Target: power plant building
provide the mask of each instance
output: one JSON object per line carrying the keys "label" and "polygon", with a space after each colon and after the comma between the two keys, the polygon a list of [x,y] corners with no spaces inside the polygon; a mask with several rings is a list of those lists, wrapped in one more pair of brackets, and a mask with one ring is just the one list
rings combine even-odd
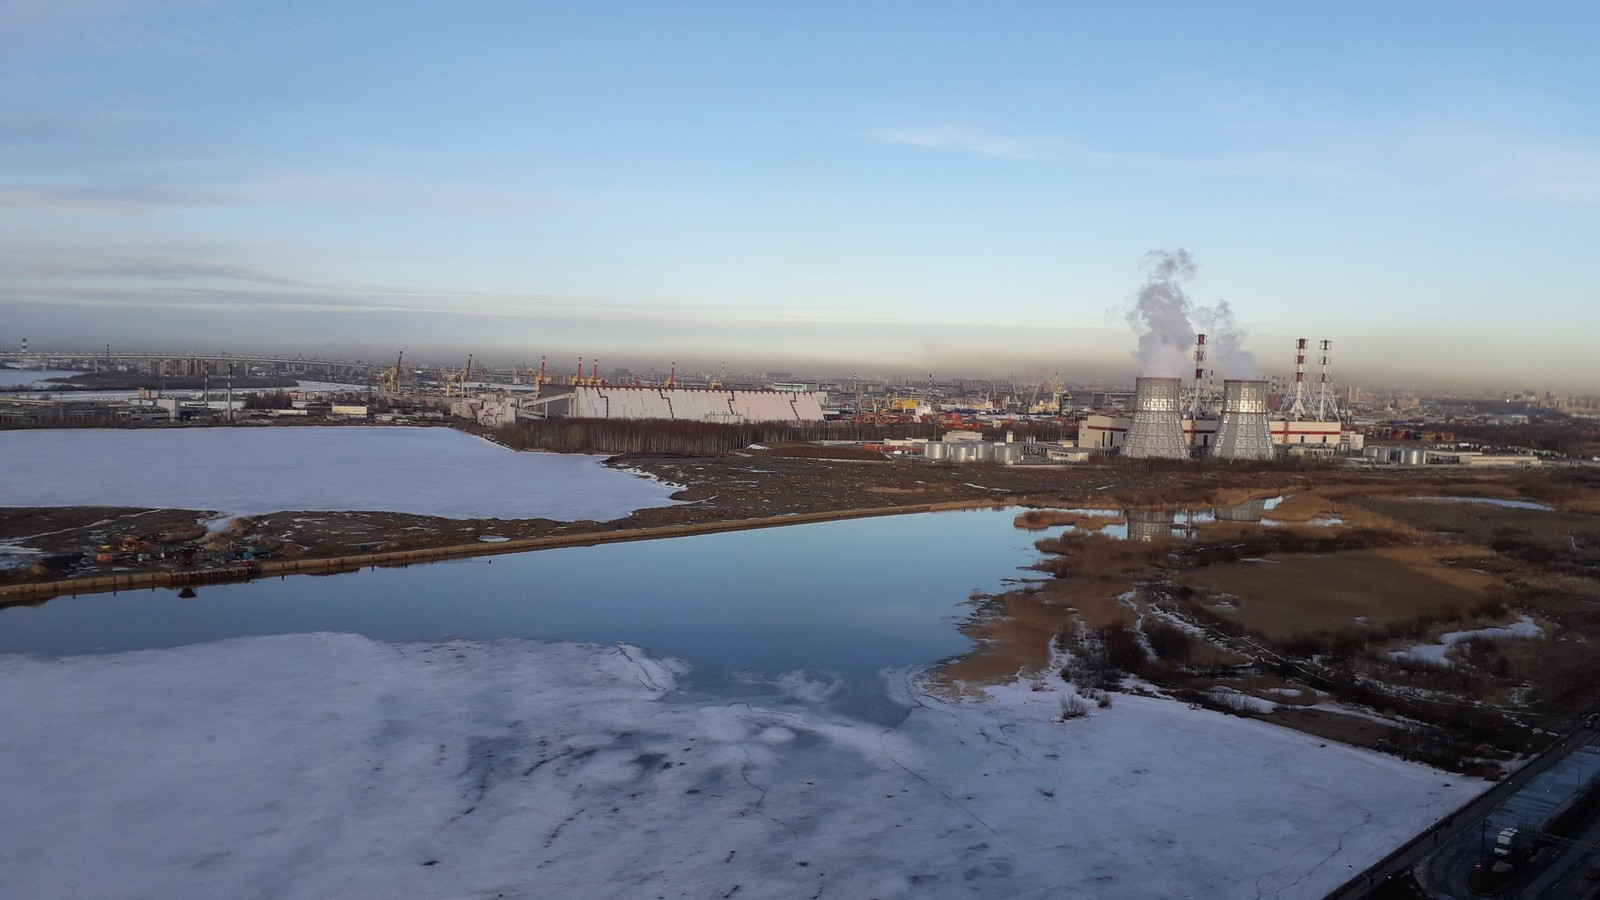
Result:
{"label": "power plant building", "polygon": [[[1331,452],[1352,441],[1359,443],[1360,436],[1349,433],[1340,421],[1322,422],[1286,421],[1275,419],[1266,422],[1274,450],[1291,450],[1296,447],[1316,452]],[[1125,416],[1090,415],[1080,423],[1079,447],[1106,452],[1123,450],[1135,419]],[[1182,437],[1185,458],[1193,451],[1211,454],[1213,445],[1217,442],[1220,419],[1178,419],[1177,427]]]}

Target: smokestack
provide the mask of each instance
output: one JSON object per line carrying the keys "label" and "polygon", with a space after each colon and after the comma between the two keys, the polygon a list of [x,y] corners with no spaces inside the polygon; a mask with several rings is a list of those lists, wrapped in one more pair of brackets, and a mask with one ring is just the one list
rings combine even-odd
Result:
{"label": "smokestack", "polygon": [[1261,380],[1224,380],[1223,410],[1215,440],[1212,446],[1212,454],[1215,458],[1234,460],[1261,460],[1274,458],[1275,452],[1271,437],[1267,405],[1268,382]]}
{"label": "smokestack", "polygon": [[1336,399],[1333,394],[1330,376],[1330,360],[1331,340],[1323,339],[1320,344],[1321,352],[1319,371],[1319,382],[1313,410],[1317,421],[1330,421],[1338,418]]}
{"label": "smokestack", "polygon": [[1206,335],[1202,333],[1196,335],[1195,362],[1195,371],[1192,397],[1189,409],[1191,417],[1198,419],[1204,414],[1206,405],[1205,370],[1205,355]]}
{"label": "smokestack", "polygon": [[1136,381],[1134,417],[1122,449],[1122,455],[1129,458],[1151,458],[1188,459],[1181,423],[1181,379],[1173,377],[1138,377]]}
{"label": "smokestack", "polygon": [[1295,377],[1291,395],[1286,401],[1285,411],[1291,420],[1303,421],[1306,417],[1305,361],[1307,344],[1307,339],[1301,338],[1297,340],[1296,366]]}

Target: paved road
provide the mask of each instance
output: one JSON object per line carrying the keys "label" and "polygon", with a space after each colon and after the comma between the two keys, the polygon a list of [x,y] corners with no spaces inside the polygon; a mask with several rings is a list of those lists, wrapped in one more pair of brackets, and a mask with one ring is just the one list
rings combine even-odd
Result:
{"label": "paved road", "polygon": [[[1508,796],[1509,792],[1556,763],[1584,744],[1600,739],[1592,729],[1580,728],[1557,745],[1558,752],[1548,752],[1539,758],[1537,770],[1530,764],[1480,799],[1493,798],[1495,802],[1479,810],[1479,804],[1473,804],[1471,816],[1458,815],[1455,820],[1465,828],[1450,839],[1441,837],[1438,850],[1416,868],[1416,879],[1428,896],[1440,899],[1477,897],[1466,885],[1466,877],[1477,863],[1487,855],[1489,844],[1496,836],[1484,827],[1484,818]],[[1545,898],[1551,886],[1564,873],[1586,858],[1586,854],[1564,852],[1559,849],[1548,853],[1532,866],[1528,875],[1515,880],[1497,895],[1505,900],[1522,897]],[[1578,868],[1579,879],[1586,865]],[[1505,793],[1498,789],[1503,786],[1509,788]]]}
{"label": "paved road", "polygon": [[[1328,900],[1354,900],[1367,896],[1371,888],[1415,867],[1425,859],[1432,857],[1418,872],[1418,882],[1436,898],[1467,898],[1476,896],[1465,887],[1464,877],[1478,859],[1477,852],[1484,836],[1480,824],[1511,795],[1532,779],[1596,736],[1595,730],[1580,727],[1524,766],[1448,817],[1425,831],[1410,843],[1328,896]],[[1457,876],[1454,884],[1438,882],[1447,872]]]}
{"label": "paved road", "polygon": [[1530,898],[1547,898],[1551,900],[1589,900],[1600,895],[1600,881],[1590,881],[1584,875],[1590,866],[1600,866],[1600,831],[1600,816],[1595,816],[1585,831],[1573,838],[1580,845],[1561,849],[1546,865],[1543,871],[1519,895]]}

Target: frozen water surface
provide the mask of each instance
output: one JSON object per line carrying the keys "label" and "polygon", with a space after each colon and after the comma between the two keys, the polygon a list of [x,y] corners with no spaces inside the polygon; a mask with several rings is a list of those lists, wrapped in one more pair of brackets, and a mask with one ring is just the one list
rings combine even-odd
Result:
{"label": "frozen water surface", "polygon": [[0,768],[6,784],[0,822],[0,895],[39,899],[87,897],[837,897],[1318,897],[1483,786],[1458,777],[1266,725],[1159,700],[1122,696],[1083,719],[1056,724],[1057,692],[996,688],[982,702],[949,703],[923,693],[906,672],[886,672],[883,687],[899,716],[866,722],[833,706],[834,680],[804,673],[748,681],[736,698],[680,688],[685,666],[624,646],[529,642],[406,644],[327,634],[250,638],[170,649],[53,660],[0,656]]}
{"label": "frozen water surface", "polygon": [[1413,499],[1425,501],[1442,501],[1459,502],[1494,506],[1507,509],[1512,509],[1536,511],[1553,511],[1553,507],[1540,503],[1529,501],[1495,498],[1460,496],[1420,496]]}
{"label": "frozen water surface", "polygon": [[54,386],[47,383],[50,379],[64,379],[82,373],[72,370],[0,368],[0,391],[12,391],[34,389],[49,389]]}
{"label": "frozen water surface", "polygon": [[0,479],[0,506],[116,506],[215,510],[228,515],[259,514],[284,510],[367,510],[462,518],[612,520],[639,508],[668,505],[671,488],[607,468],[597,456],[513,452],[488,441],[447,428],[286,426],[265,428],[80,429],[0,432],[0,458],[28,476]]}

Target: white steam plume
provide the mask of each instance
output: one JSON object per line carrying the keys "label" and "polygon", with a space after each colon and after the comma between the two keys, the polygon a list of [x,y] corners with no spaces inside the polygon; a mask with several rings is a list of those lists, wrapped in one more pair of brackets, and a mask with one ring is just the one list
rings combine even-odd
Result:
{"label": "white steam plume", "polygon": [[1241,346],[1246,333],[1237,325],[1228,302],[1224,300],[1209,308],[1201,307],[1196,310],[1196,317],[1208,334],[1207,361],[1221,379],[1257,379],[1260,375],[1260,370],[1253,354]]}
{"label": "white steam plume", "polygon": [[1197,335],[1189,319],[1191,306],[1182,285],[1194,277],[1196,267],[1188,252],[1180,248],[1171,252],[1156,250],[1147,254],[1144,263],[1147,279],[1136,298],[1134,307],[1128,314],[1129,325],[1139,332],[1138,349],[1133,355],[1139,362],[1141,376],[1181,377],[1191,365],[1189,356]]}

